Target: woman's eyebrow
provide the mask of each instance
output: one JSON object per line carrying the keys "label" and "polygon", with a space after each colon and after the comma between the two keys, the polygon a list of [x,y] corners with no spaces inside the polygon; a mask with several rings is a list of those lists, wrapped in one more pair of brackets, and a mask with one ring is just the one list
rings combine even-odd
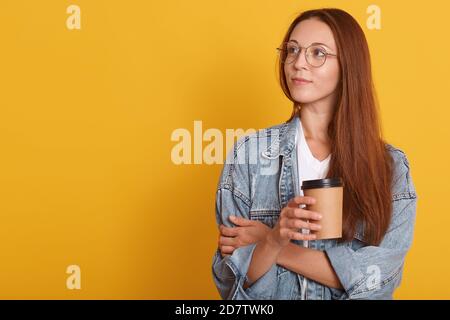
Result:
{"label": "woman's eyebrow", "polygon": [[[309,45],[322,45],[330,49],[331,49],[329,46],[323,43],[319,42],[314,42]],[[290,39],[289,42],[292,41],[297,43],[298,45],[298,41],[294,39]]]}

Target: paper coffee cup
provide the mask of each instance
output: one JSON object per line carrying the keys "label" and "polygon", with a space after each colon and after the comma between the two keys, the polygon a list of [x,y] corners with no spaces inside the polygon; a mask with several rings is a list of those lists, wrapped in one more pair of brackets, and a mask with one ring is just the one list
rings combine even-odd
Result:
{"label": "paper coffee cup", "polygon": [[343,198],[343,189],[344,185],[341,178],[326,178],[328,179],[307,180],[303,181],[301,188],[305,196],[315,197],[316,201],[314,205],[307,205],[305,209],[314,211],[320,213],[323,219],[313,222],[321,225],[321,230],[313,232],[316,234],[316,239],[323,239],[342,238],[342,220]]}

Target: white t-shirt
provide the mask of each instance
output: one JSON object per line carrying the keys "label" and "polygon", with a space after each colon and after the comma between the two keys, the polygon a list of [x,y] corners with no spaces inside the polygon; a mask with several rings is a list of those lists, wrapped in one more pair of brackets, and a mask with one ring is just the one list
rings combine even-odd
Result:
{"label": "white t-shirt", "polygon": [[305,137],[302,124],[299,117],[300,127],[297,146],[298,171],[300,187],[299,188],[301,197],[304,195],[301,189],[302,182],[305,180],[309,180],[320,179],[325,178],[328,172],[330,157],[331,159],[331,154],[325,159],[322,162],[315,158],[310,150]]}
{"label": "white t-shirt", "polygon": [[[297,153],[298,165],[299,185],[300,195],[303,196],[304,194],[301,188],[302,182],[305,180],[309,180],[320,179],[325,178],[328,172],[329,166],[329,162],[331,158],[331,153],[327,158],[322,161],[320,161],[314,157],[307,143],[305,138],[302,124],[300,118],[299,119],[300,124],[299,135],[297,141]],[[304,276],[303,283],[301,293],[302,300],[306,299],[306,294],[307,280]],[[308,241],[307,240],[303,241],[303,247],[308,247]],[[302,233],[307,234],[307,230],[302,229]],[[303,208],[304,204],[299,207]]]}

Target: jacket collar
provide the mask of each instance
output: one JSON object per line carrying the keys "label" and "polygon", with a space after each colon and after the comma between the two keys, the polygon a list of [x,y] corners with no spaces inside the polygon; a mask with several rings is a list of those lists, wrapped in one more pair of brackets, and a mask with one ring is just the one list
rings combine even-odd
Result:
{"label": "jacket collar", "polygon": [[263,156],[270,159],[275,159],[281,155],[289,157],[296,144],[298,136],[300,121],[297,113],[289,122],[286,122],[279,126],[270,129],[269,133],[272,137],[272,143],[268,146],[267,150],[263,151]]}

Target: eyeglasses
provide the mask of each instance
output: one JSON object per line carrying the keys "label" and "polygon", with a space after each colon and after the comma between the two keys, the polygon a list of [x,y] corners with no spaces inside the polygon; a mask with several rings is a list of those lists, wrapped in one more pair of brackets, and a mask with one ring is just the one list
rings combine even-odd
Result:
{"label": "eyeglasses", "polygon": [[323,46],[315,44],[310,45],[306,48],[300,46],[293,42],[284,42],[280,48],[276,48],[279,52],[282,63],[287,64],[294,63],[292,62],[296,61],[301,52],[301,49],[305,49],[306,60],[308,64],[314,67],[318,67],[322,66],[325,62],[328,56],[337,56],[336,54],[328,53]]}

